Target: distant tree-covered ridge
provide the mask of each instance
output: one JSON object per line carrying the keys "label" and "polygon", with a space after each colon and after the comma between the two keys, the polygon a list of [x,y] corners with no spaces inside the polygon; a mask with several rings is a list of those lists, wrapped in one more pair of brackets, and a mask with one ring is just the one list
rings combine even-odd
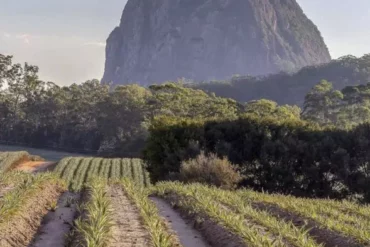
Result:
{"label": "distant tree-covered ridge", "polygon": [[245,76],[234,76],[230,81],[218,81],[206,82],[198,84],[196,83],[189,86],[204,90],[222,97],[232,98],[240,102],[247,102],[253,100],[264,98],[274,101],[280,104],[291,104],[302,106],[304,101],[305,96],[313,86],[322,80],[326,80],[332,82],[335,89],[339,90],[348,86],[355,86],[361,84],[367,84],[370,80],[370,53],[359,58],[352,56],[345,56],[325,64],[305,67],[294,73],[287,73],[283,72],[276,74],[261,77]]}

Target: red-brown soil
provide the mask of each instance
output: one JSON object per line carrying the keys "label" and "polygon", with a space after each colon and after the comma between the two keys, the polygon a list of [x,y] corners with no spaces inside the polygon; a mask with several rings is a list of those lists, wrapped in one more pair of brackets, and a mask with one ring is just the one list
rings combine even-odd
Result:
{"label": "red-brown soil", "polygon": [[39,172],[46,171],[52,168],[55,164],[54,162],[38,161],[30,161],[22,163],[16,167],[15,168],[14,170],[29,172],[34,173]]}

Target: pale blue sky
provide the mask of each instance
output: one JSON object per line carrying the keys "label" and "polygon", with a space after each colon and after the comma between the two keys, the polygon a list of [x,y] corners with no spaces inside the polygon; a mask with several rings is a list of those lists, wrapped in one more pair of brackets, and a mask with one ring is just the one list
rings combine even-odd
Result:
{"label": "pale blue sky", "polygon": [[[27,61],[40,67],[40,74],[43,79],[54,81],[61,85],[65,85],[90,79],[102,77],[104,66],[104,55],[105,41],[111,31],[119,22],[126,0],[0,0],[0,53],[14,55],[17,62]],[[366,53],[370,53],[370,0],[298,0],[305,13],[309,16],[319,28],[334,58],[349,54],[360,56]]]}

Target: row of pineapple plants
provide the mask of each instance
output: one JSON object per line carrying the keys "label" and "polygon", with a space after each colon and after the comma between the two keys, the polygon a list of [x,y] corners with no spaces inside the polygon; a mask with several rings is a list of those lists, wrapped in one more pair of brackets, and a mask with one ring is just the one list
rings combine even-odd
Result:
{"label": "row of pineapple plants", "polygon": [[54,171],[62,178],[67,181],[69,188],[74,191],[79,191],[88,180],[94,176],[98,176],[107,180],[112,179],[130,178],[142,186],[148,186],[150,183],[149,175],[145,168],[145,164],[139,159],[113,159],[91,158],[86,158],[79,157],[75,158],[66,158],[60,161]]}

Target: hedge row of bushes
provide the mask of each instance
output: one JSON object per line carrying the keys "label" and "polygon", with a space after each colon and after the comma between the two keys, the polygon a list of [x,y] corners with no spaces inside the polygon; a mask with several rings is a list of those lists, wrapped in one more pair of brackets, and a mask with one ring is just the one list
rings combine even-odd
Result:
{"label": "hedge row of bushes", "polygon": [[144,153],[145,158],[148,162],[153,181],[167,179],[170,174],[179,172],[182,161],[197,157],[203,149],[205,153],[214,153],[221,157],[226,157],[234,164],[238,164],[244,178],[241,185],[264,191],[291,194],[299,196],[318,197],[347,198],[353,197],[370,202],[370,124],[363,124],[349,131],[327,128],[323,129],[317,125],[298,120],[284,120],[272,118],[264,118],[244,117],[237,120],[223,121],[211,121],[169,118],[158,118],[150,128],[150,135]]}

